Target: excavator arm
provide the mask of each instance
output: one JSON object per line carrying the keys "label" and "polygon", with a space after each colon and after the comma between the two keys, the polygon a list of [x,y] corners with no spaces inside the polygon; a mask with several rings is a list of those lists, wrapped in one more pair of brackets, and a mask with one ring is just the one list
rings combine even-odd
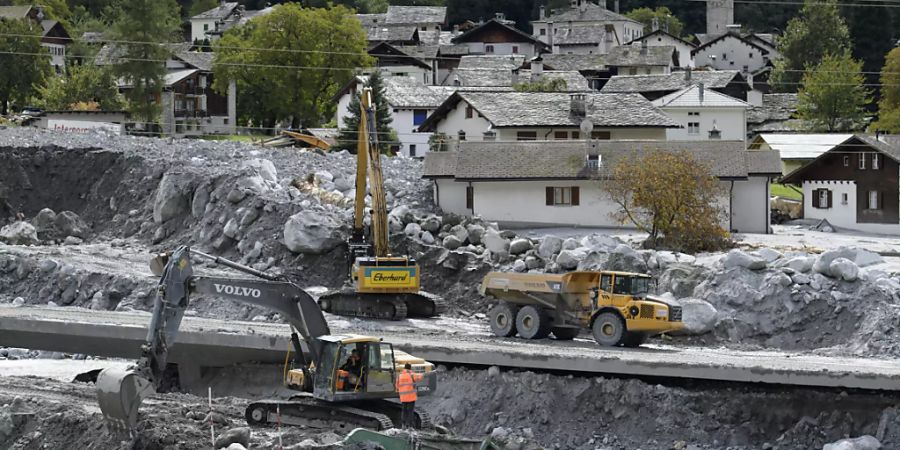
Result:
{"label": "excavator arm", "polygon": [[[102,412],[113,430],[122,433],[129,432],[135,425],[141,400],[159,387],[168,361],[169,348],[175,343],[183,316],[190,303],[190,295],[196,294],[229,299],[264,308],[279,313],[292,327],[291,339],[295,352],[295,363],[307,371],[307,360],[317,364],[321,355],[321,342],[316,338],[329,334],[328,325],[316,301],[297,285],[270,274],[221,258],[181,246],[169,255],[163,255],[151,263],[151,268],[161,276],[146,341],[142,346],[142,356],[136,365],[126,370],[110,368],[100,373],[97,380],[98,398]],[[257,277],[257,279],[201,276],[193,275],[191,256],[206,258],[228,267]],[[305,380],[312,380],[306,372]],[[304,339],[301,344],[298,334]]]}

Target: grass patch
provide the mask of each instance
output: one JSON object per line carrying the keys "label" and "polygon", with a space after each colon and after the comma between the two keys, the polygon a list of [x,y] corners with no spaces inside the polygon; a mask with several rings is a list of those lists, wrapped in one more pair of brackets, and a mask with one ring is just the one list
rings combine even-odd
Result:
{"label": "grass patch", "polygon": [[790,199],[801,200],[802,197],[801,194],[790,187],[782,184],[772,183],[770,186],[770,194],[773,196],[777,196]]}

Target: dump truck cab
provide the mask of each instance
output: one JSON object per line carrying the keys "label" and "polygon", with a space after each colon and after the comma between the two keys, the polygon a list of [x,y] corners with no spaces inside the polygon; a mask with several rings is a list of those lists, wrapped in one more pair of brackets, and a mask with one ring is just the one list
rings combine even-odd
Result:
{"label": "dump truck cab", "polygon": [[516,334],[527,339],[543,338],[552,333],[558,340],[573,339],[584,329],[589,329],[601,345],[638,346],[650,336],[682,328],[680,307],[650,295],[653,279],[648,274],[611,271],[582,271],[562,274],[526,274],[491,272],[485,278],[481,287],[481,294],[499,301],[490,312],[491,328],[495,335],[508,337]]}

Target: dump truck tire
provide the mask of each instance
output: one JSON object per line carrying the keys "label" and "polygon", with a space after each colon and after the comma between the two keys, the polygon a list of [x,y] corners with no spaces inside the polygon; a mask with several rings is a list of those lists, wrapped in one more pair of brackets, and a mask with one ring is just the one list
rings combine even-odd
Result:
{"label": "dump truck tire", "polygon": [[618,315],[612,312],[606,312],[598,315],[595,319],[592,326],[592,333],[596,342],[602,346],[617,346],[621,344],[626,333],[625,324],[622,318]]}
{"label": "dump truck tire", "polygon": [[551,319],[544,311],[532,305],[528,305],[519,310],[516,317],[516,327],[519,335],[526,339],[542,339],[548,336],[551,329]]}
{"label": "dump truck tire", "polygon": [[512,337],[517,333],[516,326],[518,307],[505,302],[501,302],[496,305],[489,311],[488,315],[490,322],[491,331],[498,337]]}
{"label": "dump truck tire", "polygon": [[647,339],[648,337],[647,333],[630,332],[626,332],[622,342],[623,346],[632,348],[641,346]]}
{"label": "dump truck tire", "polygon": [[581,329],[575,328],[555,327],[552,329],[552,333],[557,340],[572,340],[579,335]]}

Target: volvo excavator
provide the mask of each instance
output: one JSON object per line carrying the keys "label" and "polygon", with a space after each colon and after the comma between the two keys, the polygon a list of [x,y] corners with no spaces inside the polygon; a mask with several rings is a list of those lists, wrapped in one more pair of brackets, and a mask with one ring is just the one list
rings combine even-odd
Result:
{"label": "volvo excavator", "polygon": [[[160,277],[146,341],[141,347],[142,355],[136,365],[126,368],[108,368],[99,373],[96,384],[100,408],[111,430],[121,435],[130,434],[137,422],[142,401],[161,387],[171,348],[176,344],[180,324],[194,294],[229,299],[277,312],[290,324],[294,363],[285,378],[286,387],[300,392],[288,400],[262,400],[250,402],[245,411],[246,421],[252,425],[280,422],[284,424],[301,424],[309,420],[325,421],[338,427],[386,429],[400,423],[401,404],[390,400],[399,397],[394,383],[400,370],[407,362],[424,377],[416,386],[419,395],[431,394],[437,386],[432,364],[395,349],[389,344],[376,337],[331,334],[323,313],[314,299],[301,288],[283,278],[183,246],[173,252],[159,255],[151,261],[151,270]],[[202,276],[193,273],[192,257],[208,259],[253,277]],[[421,428],[433,427],[424,412],[417,411],[416,423]],[[352,355],[357,358],[356,369],[341,367]]]}
{"label": "volvo excavator", "polygon": [[[319,298],[319,303],[326,312],[343,315],[399,320],[409,317],[431,317],[440,315],[448,309],[445,301],[440,297],[420,290],[420,267],[412,257],[392,255],[389,243],[388,215],[372,94],[370,87],[361,91],[361,111],[358,134],[355,203],[353,228],[348,243],[349,287],[339,291],[326,293]],[[370,191],[372,207],[368,212],[370,223],[366,225],[367,210],[365,200],[368,187]]]}

